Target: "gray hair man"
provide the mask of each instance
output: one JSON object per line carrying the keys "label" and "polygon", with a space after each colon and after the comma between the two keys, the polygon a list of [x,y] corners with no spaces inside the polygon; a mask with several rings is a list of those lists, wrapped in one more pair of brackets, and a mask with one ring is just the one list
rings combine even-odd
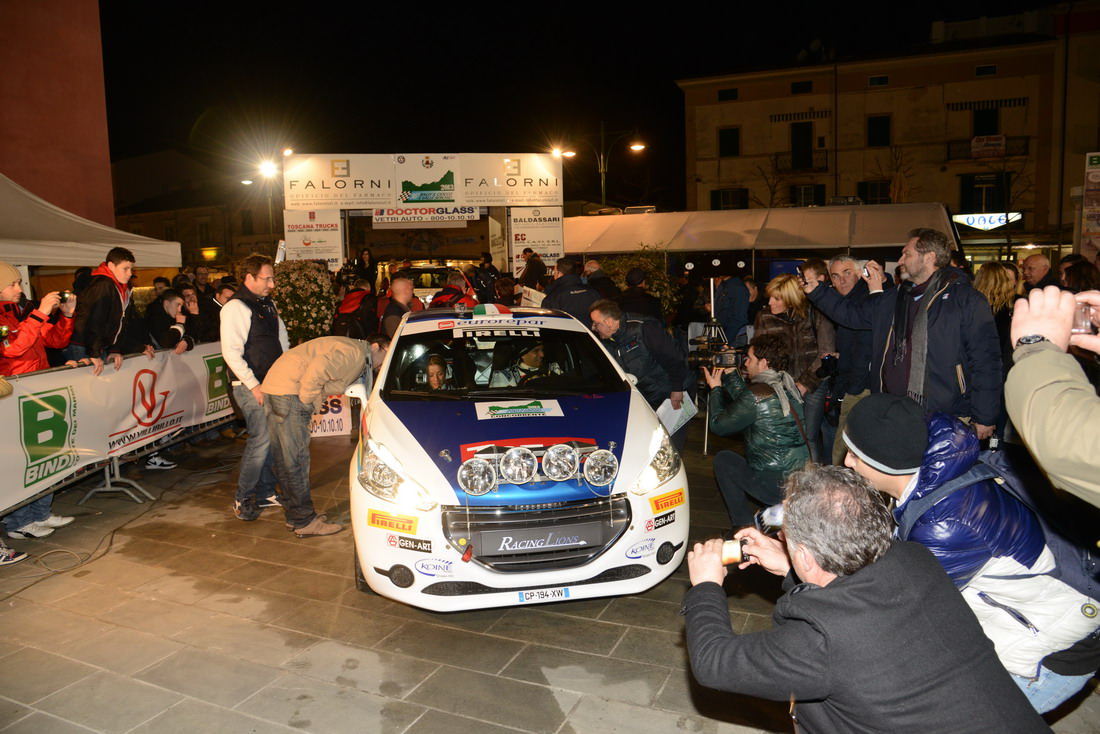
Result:
{"label": "gray hair man", "polygon": [[740,636],[732,632],[724,583],[723,540],[695,544],[687,556],[691,583],[683,604],[690,661],[694,676],[704,686],[781,701],[790,701],[800,732],[872,731],[909,732],[1035,732],[1050,731],[1006,673],[974,617],[930,553],[919,544],[892,542],[890,514],[879,495],[867,482],[844,468],[830,466],[794,473],[787,482],[783,524],[785,543],[748,527],[737,534],[747,558],[738,567],[757,565],[784,578],[785,595],[775,604],[773,629]]}

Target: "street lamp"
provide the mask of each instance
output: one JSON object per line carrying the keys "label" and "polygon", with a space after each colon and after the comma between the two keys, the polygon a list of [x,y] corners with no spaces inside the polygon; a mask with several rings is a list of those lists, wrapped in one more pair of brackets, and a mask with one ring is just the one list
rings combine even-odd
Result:
{"label": "street lamp", "polygon": [[[600,140],[598,149],[593,143],[588,143],[596,156],[598,170],[600,177],[601,196],[600,200],[601,206],[606,206],[606,181],[610,149],[618,143],[625,139],[630,138],[628,149],[633,152],[637,153],[645,150],[647,146],[637,136],[637,130],[627,130],[606,132],[604,122],[600,122]],[[560,148],[554,148],[551,153],[556,157],[573,158],[577,152]],[[615,136],[608,143],[607,138],[608,134]]]}

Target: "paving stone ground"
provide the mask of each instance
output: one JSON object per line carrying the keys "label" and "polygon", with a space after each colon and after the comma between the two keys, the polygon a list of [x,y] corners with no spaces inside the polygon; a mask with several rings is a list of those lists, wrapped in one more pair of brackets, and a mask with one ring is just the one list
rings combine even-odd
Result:
{"label": "paving stone ground", "polygon": [[[240,523],[229,511],[241,442],[225,441],[182,449],[179,469],[167,472],[125,470],[158,498],[140,505],[116,496],[98,495],[79,505],[95,478],[58,494],[54,511],[78,516],[76,523],[43,540],[9,540],[35,559],[0,569],[0,732],[81,732],[391,732],[395,734],[542,732],[549,734],[700,732],[718,734],[791,731],[784,704],[708,691],[696,685],[688,672],[679,605],[687,581],[684,567],[650,591],[637,596],[441,615],[414,609],[354,589],[351,533],[299,541],[285,529],[281,513],[269,510],[258,522]],[[347,438],[331,437],[312,442],[313,481],[316,504],[337,521],[348,521],[347,466],[354,445]],[[710,458],[702,455],[702,426],[696,420],[686,453],[692,506],[692,537],[699,540],[724,530],[725,514],[711,477]],[[728,581],[731,616],[738,632],[767,628],[779,581],[754,568]],[[1060,734],[1100,732],[1100,695],[1084,694],[1050,718]],[[711,439],[711,454],[727,442]]]}

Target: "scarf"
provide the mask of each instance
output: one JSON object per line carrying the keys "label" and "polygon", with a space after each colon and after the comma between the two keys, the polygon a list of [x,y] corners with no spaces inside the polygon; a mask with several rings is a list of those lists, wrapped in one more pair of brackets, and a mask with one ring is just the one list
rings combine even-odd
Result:
{"label": "scarf", "polygon": [[794,379],[786,371],[777,371],[769,369],[761,372],[750,379],[752,383],[767,385],[772,389],[781,405],[783,416],[790,415],[790,408],[789,395],[793,395],[799,404],[804,403],[801,393],[798,389]]}
{"label": "scarf", "polygon": [[939,293],[954,280],[948,268],[942,268],[935,271],[926,283],[921,298],[923,302],[917,305],[910,334],[910,306],[914,284],[908,280],[901,284],[896,302],[893,326],[894,338],[893,361],[895,366],[903,364],[908,350],[910,354],[910,367],[906,395],[925,407],[925,380],[928,339],[928,312]]}

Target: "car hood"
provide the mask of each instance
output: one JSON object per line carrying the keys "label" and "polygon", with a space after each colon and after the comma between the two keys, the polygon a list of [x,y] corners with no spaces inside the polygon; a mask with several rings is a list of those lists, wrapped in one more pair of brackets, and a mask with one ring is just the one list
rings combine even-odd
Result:
{"label": "car hood", "polygon": [[[503,398],[494,400],[418,401],[395,400],[384,403],[393,416],[416,441],[456,496],[458,503],[472,506],[521,505],[567,501],[608,495],[608,487],[593,487],[583,480],[555,481],[538,481],[522,485],[502,484],[484,496],[469,496],[457,486],[457,471],[463,462],[475,456],[492,460],[514,446],[525,446],[541,456],[543,450],[561,442],[572,445],[583,455],[598,448],[611,450],[622,465],[632,392],[625,392],[549,398]],[[426,472],[415,477],[427,486],[435,483],[426,481]],[[650,412],[647,423],[656,424]]]}

